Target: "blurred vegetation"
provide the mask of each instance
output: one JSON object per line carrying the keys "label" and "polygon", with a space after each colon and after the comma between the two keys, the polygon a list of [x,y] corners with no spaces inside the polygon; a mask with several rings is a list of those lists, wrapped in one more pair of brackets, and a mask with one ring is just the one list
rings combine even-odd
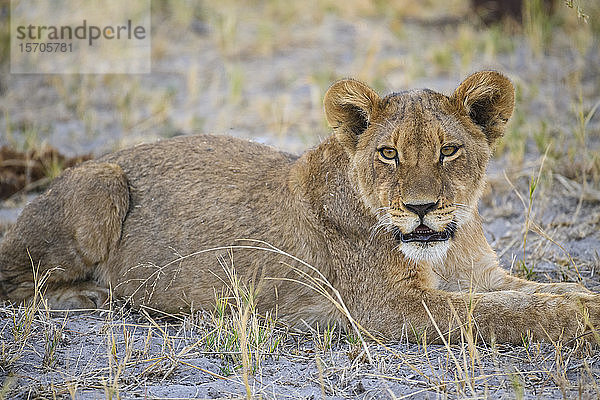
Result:
{"label": "blurred vegetation", "polygon": [[10,27],[9,20],[10,0],[0,0],[0,56],[1,64],[5,64],[9,61],[10,43]]}
{"label": "blurred vegetation", "polygon": [[[294,151],[301,151],[329,134],[322,113],[322,97],[330,82],[348,75],[365,81],[382,93],[425,86],[448,93],[466,75],[478,69],[493,68],[509,74],[518,90],[517,106],[506,137],[496,151],[518,169],[529,158],[548,154],[550,168],[573,180],[587,179],[597,184],[600,177],[598,104],[599,77],[600,2],[555,1],[551,12],[547,0],[522,0],[522,22],[509,18],[487,26],[473,7],[475,0],[373,1],[364,0],[291,2],[282,0],[222,1],[161,0],[152,2],[152,75],[96,75],[13,76],[0,75],[0,87],[8,85],[8,92],[0,96],[2,143],[22,148],[41,146],[46,142],[71,152],[99,154],[138,142],[193,132],[224,132],[258,139]],[[0,54],[6,71],[9,44],[8,25],[9,0],[0,0]]]}

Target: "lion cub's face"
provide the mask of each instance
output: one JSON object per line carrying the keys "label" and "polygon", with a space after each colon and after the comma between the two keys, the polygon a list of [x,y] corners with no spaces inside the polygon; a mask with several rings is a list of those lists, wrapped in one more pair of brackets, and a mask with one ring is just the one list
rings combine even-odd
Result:
{"label": "lion cub's face", "polygon": [[456,232],[472,217],[483,187],[485,170],[494,141],[503,134],[504,125],[511,114],[514,102],[514,91],[508,79],[496,72],[481,72],[468,78],[459,86],[451,98],[428,90],[422,90],[392,94],[382,99],[364,84],[349,79],[332,85],[325,98],[325,104],[328,121],[334,129],[337,138],[349,154],[351,162],[350,178],[354,181],[365,204],[377,218],[378,222],[373,228],[374,235],[381,229],[392,231],[395,235],[400,250],[408,257],[416,261],[423,260],[436,261],[443,260]]}

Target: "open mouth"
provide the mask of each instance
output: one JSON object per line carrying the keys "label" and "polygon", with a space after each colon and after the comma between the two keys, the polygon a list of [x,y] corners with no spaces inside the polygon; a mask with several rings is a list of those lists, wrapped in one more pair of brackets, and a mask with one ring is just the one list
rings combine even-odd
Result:
{"label": "open mouth", "polygon": [[425,225],[421,224],[412,231],[411,233],[405,234],[398,232],[398,236],[401,241],[406,243],[409,242],[431,242],[446,241],[450,239],[452,232],[450,227],[442,231],[438,232],[431,229]]}

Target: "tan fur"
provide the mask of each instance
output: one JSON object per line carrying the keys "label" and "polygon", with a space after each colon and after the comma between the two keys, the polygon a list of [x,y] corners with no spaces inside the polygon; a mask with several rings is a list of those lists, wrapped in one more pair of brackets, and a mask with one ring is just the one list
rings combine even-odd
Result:
{"label": "tan fur", "polygon": [[[116,296],[168,312],[212,306],[216,292],[228,282],[226,270],[233,265],[243,282],[258,290],[260,310],[276,309],[279,317],[297,325],[346,321],[345,316],[324,296],[305,283],[324,278],[335,288],[356,320],[369,331],[396,339],[407,333],[411,341],[424,331],[434,340],[439,329],[452,340],[460,338],[460,328],[471,316],[478,334],[486,340],[519,343],[528,332],[536,339],[573,338],[585,332],[585,316],[593,324],[600,323],[600,303],[597,295],[576,284],[541,284],[512,277],[502,270],[484,236],[477,207],[492,146],[501,135],[515,103],[512,83],[499,73],[486,71],[469,76],[450,97],[427,90],[396,93],[383,98],[359,81],[345,80],[334,84],[325,95],[325,113],[335,135],[299,158],[263,146],[232,138],[215,136],[182,137],[130,148],[66,171],[47,192],[28,205],[0,245],[0,278],[3,297],[16,301],[27,300],[33,293],[32,261],[43,273],[50,271],[46,296],[56,308],[102,306],[110,286]],[[436,233],[448,233],[450,240],[434,242],[412,242],[405,240],[422,223]],[[452,156],[441,157],[441,147],[453,144],[458,149]],[[299,261],[273,250],[270,244],[317,268],[318,273]],[[397,158],[387,159],[379,152],[383,146],[397,151]],[[430,207],[418,215],[418,208]]]}

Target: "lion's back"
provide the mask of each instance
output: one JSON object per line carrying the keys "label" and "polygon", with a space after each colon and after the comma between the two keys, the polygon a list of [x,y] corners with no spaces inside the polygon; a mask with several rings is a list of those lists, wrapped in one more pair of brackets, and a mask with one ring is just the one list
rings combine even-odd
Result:
{"label": "lion's back", "polygon": [[259,144],[240,139],[222,136],[201,135],[175,138],[147,145],[141,145],[106,156],[98,161],[115,163],[121,166],[128,180],[130,196],[130,206],[123,225],[121,242],[114,258],[127,265],[145,262],[158,264],[170,261],[174,253],[185,254],[215,246],[231,244],[237,239],[262,236],[270,227],[277,212],[278,204],[286,196],[288,171],[296,157]]}

